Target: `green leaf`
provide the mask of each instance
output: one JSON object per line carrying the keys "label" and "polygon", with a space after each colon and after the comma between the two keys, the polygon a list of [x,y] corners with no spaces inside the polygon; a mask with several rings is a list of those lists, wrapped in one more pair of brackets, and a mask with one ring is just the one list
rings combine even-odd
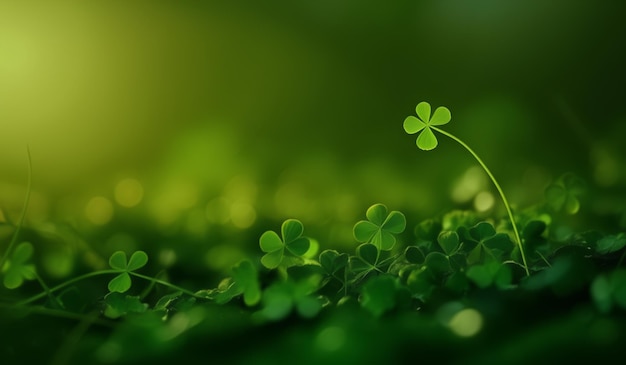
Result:
{"label": "green leaf", "polygon": [[148,255],[143,251],[137,251],[132,254],[130,259],[126,268],[127,271],[134,271],[139,269],[143,267],[147,264],[148,260]]}
{"label": "green leaf", "polygon": [[414,246],[408,246],[405,250],[404,254],[406,259],[409,263],[416,264],[420,264],[424,263],[425,259],[425,257],[421,250],[418,247]]}
{"label": "green leaf", "polygon": [[110,256],[109,260],[109,264],[111,268],[118,270],[127,270],[127,257],[125,252],[121,251],[116,251]]}
{"label": "green leaf", "polygon": [[595,278],[591,284],[590,288],[590,292],[594,302],[599,311],[603,313],[607,313],[611,311],[613,304],[611,283],[605,275],[600,275]]}
{"label": "green leaf", "polygon": [[148,306],[147,304],[141,302],[139,296],[130,296],[115,292],[112,292],[105,296],[104,300],[106,305],[104,315],[110,318],[115,319],[130,313],[143,313],[147,310]]}
{"label": "green leaf", "polygon": [[281,230],[284,243],[287,244],[299,238],[302,234],[304,229],[302,224],[299,220],[293,219],[286,219],[281,226]]}
{"label": "green leaf", "polygon": [[353,233],[355,238],[358,242],[371,243],[383,251],[388,251],[392,249],[396,241],[394,234],[398,234],[404,231],[406,224],[406,219],[402,213],[397,211],[393,211],[387,215],[388,209],[382,204],[375,204],[370,207],[366,213],[368,221],[362,220],[356,223],[353,229]]}
{"label": "green leaf", "polygon": [[435,273],[445,273],[451,270],[449,259],[445,255],[439,252],[430,252],[426,257],[425,262],[426,266],[430,269]]}
{"label": "green leaf", "polygon": [[301,256],[307,253],[307,250],[308,252],[310,246],[310,242],[308,238],[304,237],[300,237],[291,241],[290,241],[286,244],[286,248],[293,254],[297,256]]}
{"label": "green leaf", "polygon": [[437,241],[439,245],[442,249],[446,255],[450,256],[457,251],[460,245],[460,241],[457,232],[453,231],[444,231],[439,234]]}
{"label": "green leaf", "polygon": [[29,242],[23,242],[16,246],[13,252],[11,260],[13,264],[22,264],[26,262],[30,259],[33,254],[34,250],[33,245]]}
{"label": "green leaf", "polygon": [[321,266],[325,271],[329,275],[334,275],[341,270],[346,268],[348,264],[349,256],[344,253],[340,254],[334,250],[325,250],[320,254],[319,258],[319,262]]}
{"label": "green leaf", "polygon": [[370,206],[366,212],[366,216],[370,222],[380,227],[384,222],[387,217],[387,213],[388,211],[386,206],[382,204],[375,204]]}
{"label": "green leaf", "polygon": [[261,251],[268,253],[275,252],[284,249],[284,243],[277,234],[273,231],[265,231],[261,236],[259,240]]}
{"label": "green leaf", "polygon": [[428,219],[421,222],[415,227],[414,232],[416,237],[421,240],[433,242],[436,241],[437,238],[442,229],[442,226],[440,222],[433,219]]}
{"label": "green leaf", "polygon": [[362,306],[368,310],[377,317],[394,308],[396,304],[396,289],[397,287],[396,280],[392,277],[388,275],[382,275],[380,276],[374,277],[367,281],[363,287],[362,298]]}
{"label": "green leaf", "polygon": [[261,290],[257,272],[252,263],[248,260],[243,260],[233,268],[233,277],[235,282],[243,291],[244,303],[248,306],[255,306],[261,299]]}
{"label": "green leaf", "polygon": [[277,268],[279,266],[283,259],[283,254],[284,254],[283,250],[278,250],[276,251],[270,252],[266,254],[261,258],[261,262],[266,268],[271,269]]}
{"label": "green leaf", "polygon": [[424,123],[429,124],[431,115],[431,107],[429,103],[424,101],[417,104],[416,109],[416,113],[418,116]]}
{"label": "green leaf", "polygon": [[435,111],[430,120],[430,125],[436,125],[434,126],[447,124],[451,119],[451,114],[449,109],[445,107],[441,106],[435,110]]}
{"label": "green leaf", "polygon": [[596,242],[596,251],[601,254],[606,254],[618,251],[626,246],[626,233],[618,233],[620,234],[606,236]]}
{"label": "green leaf", "polygon": [[410,134],[414,134],[420,131],[426,127],[425,123],[414,116],[408,116],[405,120],[403,124],[403,127],[406,133]]}
{"label": "green leaf", "polygon": [[356,253],[358,257],[362,259],[365,262],[372,266],[376,265],[378,258],[378,249],[374,244],[364,243],[357,247]]}
{"label": "green leaf", "polygon": [[470,229],[470,233],[473,238],[480,241],[486,238],[494,236],[496,233],[496,231],[492,224],[483,221],[478,223],[471,228]]}
{"label": "green leaf", "polygon": [[402,233],[406,227],[406,219],[403,213],[397,211],[393,211],[389,213],[386,219],[382,225],[383,229],[391,233],[398,234]]}
{"label": "green leaf", "polygon": [[132,284],[130,276],[127,272],[122,272],[109,281],[108,288],[110,292],[114,292],[123,293],[129,290]]}
{"label": "green leaf", "polygon": [[4,267],[2,268],[2,272],[4,272],[3,284],[8,289],[15,289],[21,286],[25,280],[32,280],[36,278],[36,270],[35,266],[31,264],[27,264],[33,254],[34,249],[31,243],[27,242],[23,242],[16,246],[10,258],[5,263]]}
{"label": "green leaf", "polygon": [[428,126],[420,133],[416,141],[416,145],[421,149],[427,151],[432,150],[437,147],[438,141],[436,137],[432,131]]}

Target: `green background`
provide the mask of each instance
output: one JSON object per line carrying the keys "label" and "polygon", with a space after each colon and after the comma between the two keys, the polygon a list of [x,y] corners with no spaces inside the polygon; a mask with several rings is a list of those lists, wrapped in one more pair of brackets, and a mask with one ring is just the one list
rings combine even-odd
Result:
{"label": "green background", "polygon": [[[466,172],[477,163],[459,146],[441,135],[438,150],[424,153],[415,147],[415,137],[404,134],[402,123],[421,100],[450,108],[453,120],[444,128],[472,146],[496,175],[514,207],[521,208],[541,203],[544,188],[562,173],[573,172],[584,178],[595,193],[582,209],[598,217],[615,214],[624,200],[624,155],[626,76],[623,7],[619,2],[573,1],[353,1],[271,1],[215,2],[99,1],[76,4],[65,2],[3,2],[0,6],[0,189],[3,219],[18,217],[25,188],[28,144],[32,155],[34,193],[27,221],[32,227],[50,220],[66,221],[84,231],[95,228],[85,221],[84,208],[94,195],[114,201],[114,188],[123,178],[137,179],[143,190],[141,204],[129,210],[114,204],[113,222],[128,222],[129,216],[141,216],[145,225],[171,235],[191,233],[200,241],[211,241],[211,219],[223,222],[228,235],[242,233],[254,238],[259,230],[271,228],[286,218],[298,218],[326,244],[337,237],[350,239],[350,227],[372,203],[380,202],[406,212],[410,223],[456,208],[472,208],[472,198],[480,191],[496,192],[480,173]],[[227,222],[233,202],[242,203],[249,219],[238,227]],[[497,199],[491,213],[503,213]]]}

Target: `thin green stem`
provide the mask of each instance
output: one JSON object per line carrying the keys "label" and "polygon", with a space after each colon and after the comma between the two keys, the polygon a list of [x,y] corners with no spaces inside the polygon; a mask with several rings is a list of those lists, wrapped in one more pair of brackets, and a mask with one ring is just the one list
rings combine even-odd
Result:
{"label": "thin green stem", "polygon": [[464,147],[478,162],[490,178],[498,191],[501,197],[512,225],[516,241],[519,248],[523,263],[524,268],[527,276],[530,275],[522,243],[512,211],[503,191],[496,179],[479,156],[464,142],[455,136],[445,131],[433,126],[429,126],[434,130],[452,139]]}
{"label": "thin green stem", "polygon": [[129,272],[129,274],[137,277],[154,283],[157,284],[163,285],[175,290],[179,291],[193,297],[200,299],[208,299],[204,296],[198,295],[195,293],[191,291],[165,281],[133,272]]}
{"label": "thin green stem", "polygon": [[2,270],[7,260],[11,253],[13,248],[17,242],[21,229],[23,225],[27,210],[29,204],[32,186],[32,164],[30,151],[27,146],[28,166],[28,175],[26,195],[24,201],[22,211],[15,231],[4,255],[0,259],[0,273]]}
{"label": "thin green stem", "polygon": [[[77,282],[93,277],[102,275],[119,274],[125,271],[124,270],[114,269],[109,270],[102,270],[89,273],[73,278],[52,288],[47,288],[44,283],[44,292],[38,294],[14,304],[17,305],[23,305],[31,303],[50,295],[55,292]],[[191,291],[165,281],[133,272],[128,272],[129,274],[156,284],[163,285],[199,299],[206,299],[206,297],[197,294]]]}
{"label": "thin green stem", "polygon": [[54,296],[50,290],[50,289],[39,275],[35,272],[33,272],[34,275],[36,279],[44,290],[44,293],[49,297],[51,301],[55,302],[58,307],[60,308],[64,308],[63,304],[62,304],[58,298]]}
{"label": "thin green stem", "polygon": [[73,278],[43,292],[26,299],[19,302],[15,303],[15,305],[23,305],[34,302],[47,296],[74,283],[81,281],[85,279],[97,276],[111,274],[118,274],[124,271],[123,270],[111,269],[109,270],[104,270],[96,271],[89,273]]}

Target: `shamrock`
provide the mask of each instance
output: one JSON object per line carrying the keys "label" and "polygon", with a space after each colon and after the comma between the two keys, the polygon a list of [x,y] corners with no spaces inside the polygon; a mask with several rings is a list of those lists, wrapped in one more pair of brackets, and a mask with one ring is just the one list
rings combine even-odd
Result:
{"label": "shamrock", "polygon": [[130,289],[131,285],[131,279],[129,273],[138,269],[146,265],[148,261],[148,255],[143,251],[135,251],[128,262],[126,253],[122,251],[116,251],[110,256],[109,263],[110,267],[116,270],[122,271],[108,283],[108,288],[110,292],[116,292],[123,293]]}
{"label": "shamrock", "polygon": [[584,181],[571,173],[566,173],[555,182],[548,186],[545,191],[545,195],[548,203],[555,211],[563,211],[568,214],[572,215],[577,213],[580,207],[580,202],[578,197],[584,193],[586,189]]}
{"label": "shamrock", "polygon": [[34,250],[32,244],[28,242],[23,242],[17,246],[13,252],[10,259],[6,261],[2,270],[4,273],[4,286],[9,289],[14,289],[19,287],[23,284],[24,280],[32,280],[36,278],[35,267],[31,264],[27,264],[32,255]]}
{"label": "shamrock", "polygon": [[399,234],[403,232],[406,226],[406,218],[400,211],[391,211],[389,214],[386,206],[382,204],[374,204],[366,212],[367,221],[363,220],[356,223],[353,229],[355,239],[359,242],[370,243],[377,247],[379,250],[388,251],[392,249],[396,241],[394,234]]}
{"label": "shamrock", "polygon": [[261,262],[266,268],[271,269],[277,268],[283,260],[285,248],[295,256],[300,257],[306,254],[310,247],[310,239],[302,236],[303,230],[303,225],[299,220],[293,219],[286,219],[281,226],[281,230],[282,240],[275,231],[267,231],[262,234],[259,240],[261,250],[266,253],[261,259]]}
{"label": "shamrock", "polygon": [[451,119],[451,114],[448,108],[442,106],[437,108],[431,118],[431,107],[429,103],[425,102],[420,102],[416,107],[417,117],[413,116],[410,116],[406,118],[403,125],[405,130],[408,134],[414,134],[421,131],[417,138],[416,143],[419,148],[423,150],[431,150],[438,146],[438,140],[431,129],[439,130],[435,126],[447,124]]}

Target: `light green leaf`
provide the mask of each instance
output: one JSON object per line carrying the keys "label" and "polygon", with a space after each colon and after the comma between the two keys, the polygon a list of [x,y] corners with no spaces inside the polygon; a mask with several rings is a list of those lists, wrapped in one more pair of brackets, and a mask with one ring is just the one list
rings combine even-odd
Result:
{"label": "light green leaf", "polygon": [[310,244],[310,242],[308,238],[304,237],[300,237],[290,242],[286,245],[286,246],[289,251],[293,254],[297,256],[301,256],[305,254],[309,250]]}
{"label": "light green leaf", "polygon": [[391,211],[382,226],[382,228],[392,233],[397,234],[401,233],[405,230],[406,226],[406,219],[403,213],[396,211]]}
{"label": "light green leaf", "polygon": [[114,292],[123,293],[129,290],[131,286],[131,279],[127,271],[119,274],[109,281],[108,288],[110,292]]}
{"label": "light green leaf", "polygon": [[437,138],[429,127],[427,127],[421,132],[416,141],[417,146],[421,149],[427,151],[432,150],[437,147],[438,143]]}
{"label": "light green leaf", "polygon": [[436,109],[431,119],[429,124],[437,126],[438,125],[443,125],[448,123],[451,119],[451,114],[448,108],[441,106]]}
{"label": "light green leaf", "polygon": [[368,220],[378,226],[382,225],[387,217],[387,213],[388,211],[386,206],[382,204],[374,204],[368,208],[366,212],[366,216]]}
{"label": "light green leaf", "polygon": [[299,220],[293,219],[288,219],[283,222],[281,229],[282,234],[285,245],[297,239],[302,235],[303,231],[303,224]]}
{"label": "light green leaf", "polygon": [[11,261],[15,264],[18,263],[24,263],[28,261],[31,257],[34,251],[33,245],[29,242],[23,242],[16,246],[13,252]]}
{"label": "light green leaf", "polygon": [[442,249],[446,255],[450,256],[459,248],[460,242],[457,232],[453,231],[444,231],[439,234],[437,241],[439,245]]}
{"label": "light green leaf", "polygon": [[425,123],[414,116],[410,116],[405,119],[403,126],[406,133],[410,134],[414,134],[420,131],[426,127]]}
{"label": "light green leaf", "polygon": [[379,227],[372,223],[371,222],[362,220],[356,223],[354,227],[353,232],[355,239],[359,242],[369,242],[379,230]]}
{"label": "light green leaf", "polygon": [[273,252],[284,249],[284,243],[277,234],[273,231],[265,231],[261,236],[259,240],[261,250],[268,253]]}
{"label": "light green leaf", "polygon": [[358,257],[359,257],[365,262],[374,267],[378,258],[378,248],[374,245],[369,243],[365,243],[359,246],[358,245],[356,252]]}
{"label": "light green leaf", "polygon": [[427,102],[420,102],[416,107],[416,112],[418,116],[424,123],[428,125],[430,121],[431,111],[431,107],[429,103]]}
{"label": "light green leaf", "polygon": [[265,267],[269,269],[273,269],[278,267],[282,261],[284,253],[284,250],[280,249],[266,254],[261,258],[261,262]]}
{"label": "light green leaf", "polygon": [[258,278],[258,274],[252,263],[248,260],[243,260],[238,265],[233,268],[233,275],[235,282],[241,287],[243,291],[244,303],[248,306],[255,306],[261,299],[261,290]]}
{"label": "light green leaf", "polygon": [[137,251],[132,254],[130,259],[126,268],[127,271],[134,271],[139,269],[147,264],[148,260],[148,255],[143,251]]}
{"label": "light green leaf", "polygon": [[393,277],[386,275],[381,275],[368,280],[363,287],[362,302],[362,306],[378,317],[395,307],[396,303],[396,291],[397,285],[395,280]]}
{"label": "light green leaf", "polygon": [[118,270],[126,270],[127,268],[127,257],[125,252],[121,251],[116,251],[110,256],[109,260],[109,264],[111,268]]}

